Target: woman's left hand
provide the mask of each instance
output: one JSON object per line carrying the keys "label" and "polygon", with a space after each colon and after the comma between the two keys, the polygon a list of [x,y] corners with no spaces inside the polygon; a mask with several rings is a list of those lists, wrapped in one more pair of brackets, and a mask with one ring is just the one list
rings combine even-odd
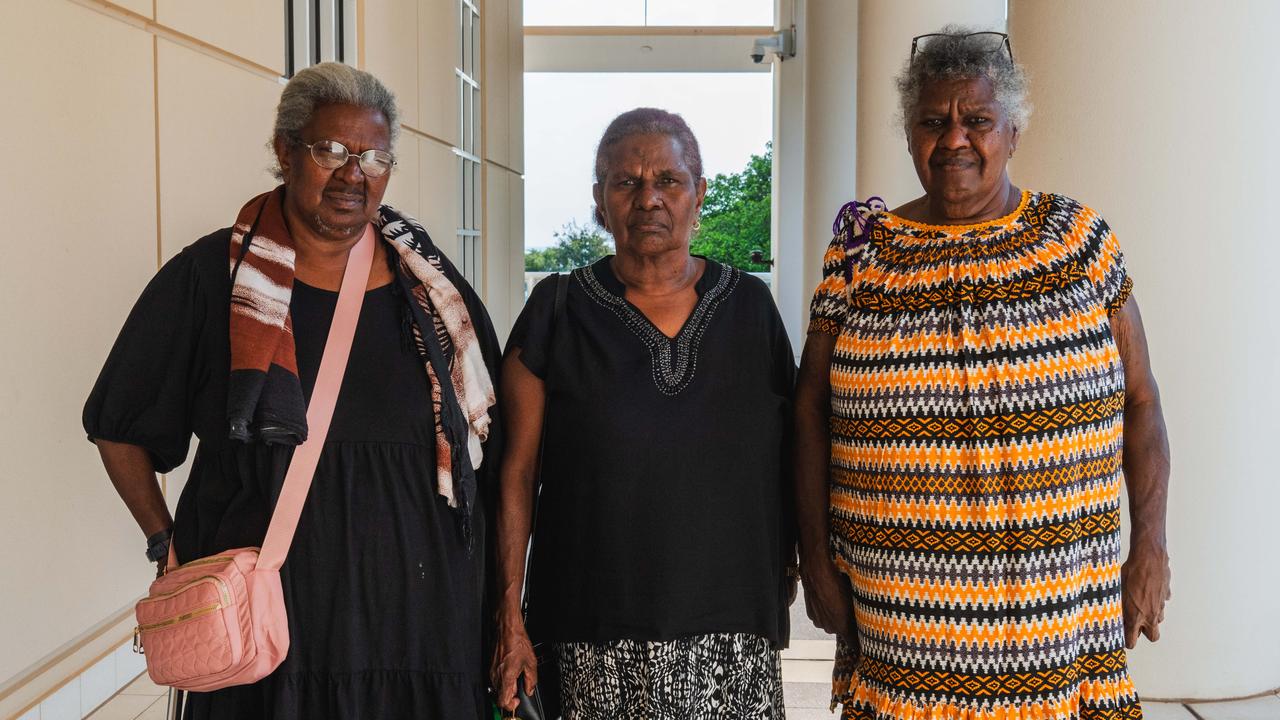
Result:
{"label": "woman's left hand", "polygon": [[531,694],[537,685],[537,658],[522,620],[517,616],[498,623],[498,642],[490,668],[490,681],[495,693],[495,701],[499,708],[507,712],[514,712],[518,706],[517,689],[517,679],[523,679],[525,691]]}
{"label": "woman's left hand", "polygon": [[1171,597],[1171,571],[1167,552],[1163,546],[1154,542],[1144,542],[1131,548],[1128,558],[1122,566],[1122,604],[1126,647],[1131,650],[1136,646],[1140,633],[1155,643],[1160,638],[1159,625],[1163,621],[1165,604]]}

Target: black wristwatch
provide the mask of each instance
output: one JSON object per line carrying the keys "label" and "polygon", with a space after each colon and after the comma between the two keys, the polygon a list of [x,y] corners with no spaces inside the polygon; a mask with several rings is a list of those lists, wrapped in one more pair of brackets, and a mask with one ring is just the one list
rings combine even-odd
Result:
{"label": "black wristwatch", "polygon": [[147,538],[147,545],[146,556],[149,561],[154,562],[158,562],[163,558],[167,557],[173,528],[169,527],[156,533]]}

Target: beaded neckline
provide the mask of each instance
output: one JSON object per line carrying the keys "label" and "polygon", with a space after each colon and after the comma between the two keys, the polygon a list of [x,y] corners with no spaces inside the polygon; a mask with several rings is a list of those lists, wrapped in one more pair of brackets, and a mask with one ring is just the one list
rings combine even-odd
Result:
{"label": "beaded neckline", "polygon": [[641,312],[623,297],[607,289],[597,275],[597,265],[609,262],[607,258],[598,263],[574,270],[574,275],[589,297],[598,304],[614,313],[632,333],[636,335],[648,349],[651,356],[651,372],[656,388],[666,396],[676,396],[691,382],[695,374],[699,350],[706,331],[717,308],[736,286],[742,273],[737,269],[708,261],[707,273],[718,267],[719,274],[714,284],[702,294],[686,322],[674,338],[666,336]]}
{"label": "beaded neckline", "polygon": [[951,225],[940,225],[917,222],[886,211],[880,214],[881,222],[888,228],[899,234],[913,234],[931,238],[964,237],[971,237],[1004,230],[1018,222],[1027,211],[1036,193],[1025,189],[1021,193],[1020,201],[1014,210],[1000,217],[978,223]]}

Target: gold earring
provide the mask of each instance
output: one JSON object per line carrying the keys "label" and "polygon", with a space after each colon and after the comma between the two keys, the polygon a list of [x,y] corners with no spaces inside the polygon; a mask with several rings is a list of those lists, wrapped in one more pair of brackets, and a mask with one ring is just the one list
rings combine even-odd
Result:
{"label": "gold earring", "polygon": [[693,225],[693,229],[696,233],[696,231],[700,230],[701,226],[700,217],[696,217]]}

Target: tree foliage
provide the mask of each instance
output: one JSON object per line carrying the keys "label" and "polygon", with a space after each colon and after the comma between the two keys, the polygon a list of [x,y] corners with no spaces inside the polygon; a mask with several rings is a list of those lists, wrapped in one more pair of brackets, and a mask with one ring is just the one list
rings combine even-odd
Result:
{"label": "tree foliage", "polygon": [[771,209],[772,147],[769,143],[763,155],[752,155],[741,173],[718,175],[709,180],[701,217],[701,229],[691,241],[691,252],[749,271],[765,272],[771,269],[767,265],[751,262],[750,256],[753,250],[760,250],[765,259],[772,258],[771,237]]}
{"label": "tree foliage", "polygon": [[[770,142],[762,155],[751,155],[743,172],[717,175],[709,180],[701,215],[701,229],[693,235],[690,245],[690,252],[748,271],[767,272],[770,266],[750,261],[752,250],[760,250],[764,258],[771,258],[771,206],[772,148]],[[553,235],[557,241],[550,248],[526,250],[525,267],[526,271],[566,271],[589,264],[613,251],[612,242],[597,228],[580,225],[571,221]]]}
{"label": "tree foliage", "polygon": [[566,271],[588,265],[613,252],[612,242],[608,240],[596,229],[580,225],[571,221],[554,234],[555,244],[547,248],[527,250],[525,256],[525,271]]}

